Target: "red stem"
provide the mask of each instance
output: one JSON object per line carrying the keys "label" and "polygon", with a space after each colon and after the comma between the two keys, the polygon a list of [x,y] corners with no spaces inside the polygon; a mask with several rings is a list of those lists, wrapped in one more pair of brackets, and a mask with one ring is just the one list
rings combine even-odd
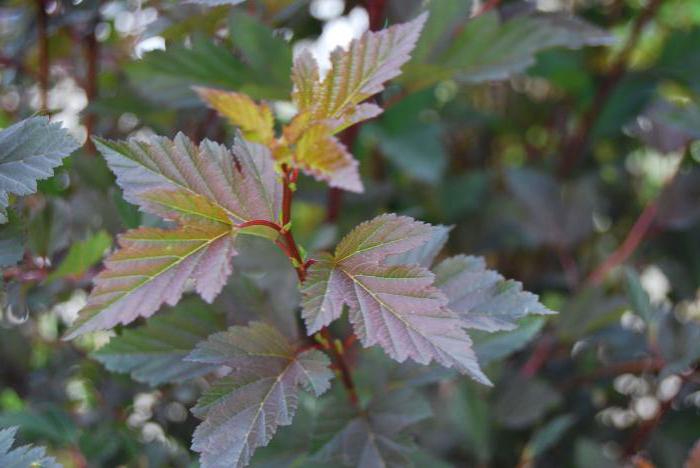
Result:
{"label": "red stem", "polygon": [[[298,175],[298,169],[291,169],[286,165],[282,165],[283,174],[282,227],[274,223],[257,219],[241,225],[264,225],[277,230],[281,234],[283,241],[276,241],[277,244],[293,262],[299,280],[302,284],[307,276],[307,270],[315,261],[311,259],[305,262],[302,257],[289,225],[291,221],[291,213],[294,191],[292,185],[296,183]],[[335,367],[339,372],[343,383],[348,393],[350,401],[354,407],[358,405],[358,399],[350,368],[341,351],[336,347],[334,338],[328,329],[324,328],[320,333],[328,344],[326,348],[334,362]]]}
{"label": "red stem", "polygon": [[323,328],[320,333],[327,343],[327,349],[330,353],[334,361],[336,367],[340,374],[341,379],[348,393],[348,396],[353,406],[357,407],[359,404],[359,400],[350,368],[342,352],[337,347],[335,343],[335,339],[327,328]]}
{"label": "red stem", "polygon": [[582,115],[576,130],[570,138],[564,139],[561,153],[563,157],[560,163],[559,172],[562,176],[568,175],[578,163],[587,148],[589,135],[595,124],[597,118],[604,109],[610,97],[615,89],[627,73],[627,63],[639,40],[643,29],[650,20],[652,20],[663,0],[651,0],[635,20],[630,34],[627,41],[617,57],[616,61],[597,87],[597,92],[589,109]]}
{"label": "red stem", "polygon": [[39,70],[40,109],[41,113],[48,113],[48,96],[49,66],[48,43],[48,17],[46,11],[45,0],[36,0],[37,16],[37,34]]}
{"label": "red stem", "polygon": [[265,220],[261,220],[255,219],[257,220],[253,220],[245,222],[236,226],[238,228],[244,228],[254,226],[265,226],[277,231],[281,233],[283,232],[283,228],[276,223],[269,221]]}
{"label": "red stem", "polygon": [[623,242],[604,262],[588,276],[587,283],[591,285],[599,285],[610,271],[614,268],[627,260],[632,253],[636,250],[651,227],[658,210],[658,203],[655,201],[649,203],[636,221]]}
{"label": "red stem", "polygon": [[[90,25],[90,29],[85,40],[85,51],[87,66],[86,80],[84,86],[89,105],[93,103],[97,97],[98,93],[98,77],[99,55],[99,44],[95,34],[95,30],[99,22],[99,12]],[[94,154],[96,150],[90,137],[93,134],[97,116],[96,113],[89,111],[86,116],[85,124],[87,136],[86,145],[88,152]]]}

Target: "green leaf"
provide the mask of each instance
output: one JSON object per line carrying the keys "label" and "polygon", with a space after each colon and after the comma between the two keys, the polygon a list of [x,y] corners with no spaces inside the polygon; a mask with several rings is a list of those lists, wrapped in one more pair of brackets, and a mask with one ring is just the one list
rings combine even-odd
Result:
{"label": "green leaf", "polygon": [[60,468],[60,466],[53,457],[47,457],[45,454],[45,449],[41,447],[24,446],[12,449],[17,431],[17,427],[13,427],[6,429],[0,429],[0,465],[4,468],[24,468],[38,466],[42,468]]}
{"label": "green leaf", "polygon": [[200,37],[195,37],[190,48],[180,45],[171,46],[166,50],[155,50],[147,53],[141,60],[132,62],[126,66],[127,76],[142,96],[161,105],[177,108],[197,107],[201,104],[193,90],[192,86],[205,86],[231,90],[244,93],[254,98],[284,99],[288,96],[289,86],[270,85],[268,77],[255,74],[227,48]]}
{"label": "green leaf", "polygon": [[103,230],[84,240],[74,243],[70,248],[66,256],[57,268],[48,276],[47,280],[51,281],[69,276],[80,277],[92,267],[100,261],[105,253],[112,246],[112,237],[105,231]]}
{"label": "green leaf", "polygon": [[522,349],[534,339],[542,329],[545,323],[545,319],[540,317],[527,317],[519,321],[516,328],[512,330],[493,333],[478,331],[471,332],[470,335],[474,341],[474,348],[477,355],[478,359],[482,366],[486,366],[492,362],[502,359]]}
{"label": "green leaf", "polygon": [[638,274],[632,269],[628,267],[624,268],[625,277],[625,283],[628,297],[634,312],[643,319],[645,323],[649,324],[653,321],[654,315],[654,309],[651,304],[649,296],[642,286]]}
{"label": "green leaf", "polygon": [[292,50],[289,43],[260,21],[236,8],[230,17],[229,30],[233,44],[242,60],[251,69],[250,76],[255,84],[264,88],[289,90],[292,84],[289,71],[292,66]]}
{"label": "green leaf", "polygon": [[71,418],[71,414],[51,403],[41,405],[41,410],[35,409],[30,409],[0,413],[0,427],[9,427],[18,426],[24,436],[33,440],[38,439],[44,440],[49,442],[55,446],[64,446],[76,443],[78,439],[79,433],[78,428]]}
{"label": "green leaf", "polygon": [[603,468],[619,468],[619,463],[606,455],[602,445],[588,438],[582,438],[576,441],[574,452],[574,460],[576,468],[586,468],[590,467]]}
{"label": "green leaf", "polygon": [[200,301],[191,298],[182,302],[172,309],[162,313],[148,321],[145,326],[124,330],[120,336],[112,338],[108,344],[93,353],[93,357],[103,364],[111,371],[129,373],[134,380],[156,386],[170,382],[180,382],[203,375],[216,369],[216,367],[185,361],[185,357],[190,354],[197,344],[224,327],[223,315]]}
{"label": "green leaf", "polygon": [[381,152],[392,164],[415,180],[429,184],[435,185],[441,180],[447,166],[447,154],[443,141],[443,127],[440,122],[424,121],[421,116],[434,109],[435,98],[433,89],[429,89],[422,92],[413,94],[403,99],[384,113],[380,120],[368,129],[376,137],[378,146]]}
{"label": "green leaf", "polygon": [[549,174],[542,171],[527,168],[508,170],[506,177],[506,184],[523,211],[521,215],[523,229],[533,244],[541,244],[559,247],[567,247],[572,246],[586,239],[593,231],[593,214],[601,203],[597,181],[591,178],[583,178],[567,184],[562,184]]}
{"label": "green leaf", "polygon": [[291,425],[297,407],[299,386],[319,396],[328,390],[333,375],[329,368],[329,361],[325,355],[317,350],[298,351],[283,335],[269,325],[259,322],[254,322],[246,327],[232,327],[228,331],[215,334],[197,346],[187,359],[196,363],[229,367],[233,370],[228,376],[216,382],[200,399],[193,413],[204,420],[194,433],[192,449],[201,453],[201,461],[203,468],[218,466],[242,467],[248,464],[255,449],[268,444],[279,426]]}
{"label": "green leaf", "polygon": [[24,243],[19,228],[13,223],[11,222],[8,224],[0,226],[0,268],[3,268],[16,265],[22,258],[24,253]]}
{"label": "green leaf", "polygon": [[428,33],[418,47],[419,59],[410,64],[404,79],[419,87],[426,86],[444,79],[453,78],[466,83],[478,83],[495,80],[503,80],[524,71],[534,63],[537,52],[556,47],[578,48],[588,45],[606,45],[611,43],[611,37],[604,31],[577,18],[562,14],[529,13],[502,20],[497,11],[489,11],[468,20],[468,4],[464,4],[461,10],[452,2],[433,1],[430,5],[436,22],[428,27]]}
{"label": "green leaf", "polygon": [[38,180],[45,179],[53,175],[53,169],[60,165],[63,159],[69,155],[79,147],[78,143],[57,123],[50,123],[48,117],[33,117],[22,121],[0,131],[0,223],[6,222],[6,209],[10,202],[9,198],[10,194],[21,196],[28,195],[36,192]]}
{"label": "green leaf", "polygon": [[495,404],[495,416],[499,423],[510,429],[522,429],[535,423],[549,411],[561,403],[563,397],[544,380],[533,378],[528,378],[516,375],[501,383]]}
{"label": "green leaf", "polygon": [[575,423],[575,419],[573,415],[567,414],[555,418],[536,431],[526,446],[525,452],[528,459],[536,458],[554,446],[564,435],[569,428]]}

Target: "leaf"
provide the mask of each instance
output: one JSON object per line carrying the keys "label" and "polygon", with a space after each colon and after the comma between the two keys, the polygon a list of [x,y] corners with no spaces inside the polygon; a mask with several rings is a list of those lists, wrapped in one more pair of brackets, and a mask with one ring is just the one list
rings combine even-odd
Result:
{"label": "leaf", "polygon": [[556,47],[575,49],[590,45],[611,45],[612,39],[608,33],[578,18],[558,13],[529,13],[502,20],[497,11],[489,11],[468,20],[468,5],[463,5],[461,12],[453,2],[432,1],[431,6],[431,18],[434,22],[426,27],[428,32],[418,47],[418,60],[411,63],[404,78],[423,87],[440,80],[453,78],[466,83],[481,83],[487,81],[507,79],[513,75],[524,71],[535,63],[535,55],[540,51]]}
{"label": "leaf", "polygon": [[411,426],[431,416],[430,405],[419,394],[407,389],[402,389],[383,394],[374,399],[361,413],[348,421],[329,442],[313,457],[330,465],[339,463],[343,466],[351,466],[360,468],[381,467],[403,467],[410,466],[408,456],[413,450],[410,441],[406,437],[401,437],[401,433]]}
{"label": "leaf", "polygon": [[134,380],[156,386],[169,382],[180,382],[203,375],[216,369],[216,367],[185,361],[185,357],[192,352],[196,345],[212,334],[224,328],[223,316],[200,301],[191,299],[180,302],[175,308],[160,314],[147,322],[146,325],[133,329],[127,329],[93,354],[109,371],[129,373]]}
{"label": "leaf", "polygon": [[[168,46],[167,50],[156,50],[146,53],[141,60],[131,62],[126,67],[127,76],[140,95],[151,101],[170,108],[189,108],[199,106],[200,102],[192,89],[195,86],[204,86],[237,91],[246,94],[255,99],[286,99],[290,88],[289,69],[291,65],[291,55],[288,44],[280,39],[276,39],[277,47],[286,48],[289,55],[286,61],[270,61],[269,65],[275,68],[275,73],[258,71],[243,62],[226,46],[195,36],[190,46],[180,45]],[[265,27],[265,37],[272,39],[274,33]],[[284,74],[284,80],[277,79]],[[271,57],[267,52],[263,57]]]}
{"label": "leaf", "polygon": [[651,324],[654,319],[655,312],[650,300],[648,293],[643,288],[638,274],[631,268],[627,267],[624,269],[625,279],[625,284],[628,298],[633,310],[639,317],[643,319],[646,324]]}
{"label": "leaf", "polygon": [[628,126],[625,130],[638,137],[641,141],[663,153],[669,153],[682,150],[688,143],[700,139],[700,108],[692,102],[684,105],[659,99],[651,104],[635,121]]}
{"label": "leaf", "polygon": [[4,468],[24,468],[36,466],[43,468],[60,468],[60,466],[53,457],[47,457],[45,454],[45,449],[41,447],[24,446],[12,449],[17,431],[17,426],[5,429],[0,429],[0,465]]}
{"label": "leaf", "polygon": [[670,33],[656,67],[662,76],[670,78],[683,84],[690,88],[696,93],[700,93],[700,85],[697,81],[698,70],[700,70],[700,54],[697,48],[697,44],[700,39],[700,28],[693,27],[689,28],[678,29]]}
{"label": "leaf", "polygon": [[563,397],[545,381],[533,378],[527,378],[517,375],[503,383],[495,402],[495,418],[504,426],[511,429],[521,429],[532,425],[554,407],[560,404]]}
{"label": "leaf", "polygon": [[[288,91],[291,87],[290,69],[292,65],[292,50],[288,41],[282,36],[253,16],[245,13],[240,9],[234,9],[230,17],[229,33],[238,55],[250,70],[250,80],[255,84],[270,88]],[[285,94],[284,99],[288,99]],[[251,94],[244,90],[247,94]]]}
{"label": "leaf", "polygon": [[96,144],[117,177],[117,182],[124,191],[124,198],[131,203],[139,205],[144,211],[172,219],[204,220],[221,223],[245,222],[254,219],[277,221],[281,203],[281,191],[270,153],[266,147],[238,138],[233,148],[233,153],[221,145],[205,140],[197,147],[180,132],[173,140],[162,137],[153,137],[145,142],[134,140],[123,142],[95,139]]}
{"label": "leaf", "polygon": [[522,290],[522,284],[512,280],[505,280],[498,272],[486,269],[484,258],[460,255],[445,260],[434,268],[436,278],[435,285],[443,291],[449,300],[448,307],[458,314],[466,327],[492,332],[502,330],[514,330],[517,326],[517,320],[531,314],[547,315],[554,313],[539,302],[538,296]]}
{"label": "leaf", "polygon": [[522,349],[532,341],[542,329],[545,323],[544,319],[540,317],[527,317],[518,321],[517,328],[512,330],[493,333],[476,330],[469,333],[474,342],[474,348],[479,362],[482,366],[486,366],[492,362],[502,359]]}
{"label": "leaf", "polygon": [[279,158],[291,157],[305,172],[338,188],[359,192],[363,190],[356,162],[341,143],[331,136],[358,122],[378,116],[383,110],[375,104],[361,102],[384,89],[384,83],[400,74],[400,67],[408,60],[426,17],[422,15],[413,21],[393,26],[378,32],[367,32],[351,42],[347,50],[339,48],[331,53],[331,70],[321,80],[317,64],[309,51],[302,52],[294,62],[292,69],[292,80],[294,84],[292,99],[299,112],[292,122],[284,131],[285,144],[295,145],[294,150],[280,153]]}
{"label": "leaf", "polygon": [[70,413],[64,410],[56,404],[47,402],[39,408],[11,410],[0,413],[0,427],[10,427],[17,426],[24,436],[31,440],[42,440],[57,447],[75,444],[79,437],[79,430]]}
{"label": "leaf", "polygon": [[255,449],[269,443],[278,427],[291,424],[297,406],[298,390],[300,386],[320,397],[329,387],[332,376],[326,356],[317,350],[298,352],[279,332],[270,326],[259,322],[254,322],[246,327],[232,327],[227,331],[212,335],[189,355],[188,360],[203,364],[228,366],[232,369],[229,375],[216,383],[201,397],[193,412],[204,420],[194,433],[192,449],[201,453],[202,467],[227,466],[241,467],[247,465]]}
{"label": "leaf", "polygon": [[112,246],[112,237],[105,231],[103,230],[84,240],[74,243],[70,248],[66,256],[57,268],[48,276],[47,281],[51,281],[70,276],[77,277],[81,276],[102,259],[103,255]]}
{"label": "leaf", "polygon": [[392,256],[387,259],[387,263],[392,265],[409,264],[414,264],[429,268],[433,264],[439,253],[443,248],[453,227],[449,226],[438,225],[436,226],[431,226],[431,232],[430,239],[419,246],[405,252],[401,254]]}
{"label": "leaf", "polygon": [[140,206],[147,211],[178,222],[179,226],[172,230],[145,228],[130,231],[120,237],[122,249],[105,261],[106,269],[95,278],[95,287],[78,321],[68,334],[67,339],[89,332],[131,322],[139,317],[150,317],[164,303],[174,306],[191,283],[203,299],[210,303],[218,295],[231,271],[231,258],[235,255],[234,240],[238,232],[262,235],[266,233],[237,228],[233,223],[256,219],[277,221],[281,200],[281,191],[268,149],[239,138],[233,148],[233,155],[224,147],[205,140],[197,148],[181,133],[173,140],[157,136],[146,142],[131,141],[125,142],[95,141],[117,177],[117,183],[123,188],[125,199]]}
{"label": "leaf", "polygon": [[530,169],[516,169],[508,172],[506,178],[506,184],[518,203],[522,208],[523,227],[535,243],[554,246],[570,246],[582,241],[593,232],[593,213],[600,203],[595,180],[583,178],[569,184],[561,185],[550,174]]}
{"label": "leaf", "polygon": [[[353,117],[357,112],[355,107],[363,101],[384,89],[384,83],[399,75],[401,66],[408,61],[427,16],[423,14],[413,20],[376,32],[366,32],[358,39],[352,41],[347,50],[337,48],[331,55],[331,68],[322,81],[318,81],[318,66],[308,52],[300,55],[293,66],[292,79],[296,87],[292,97],[301,114],[308,114],[312,123],[331,120],[333,133],[341,130],[347,126],[349,122],[358,123],[357,118]],[[367,107],[362,108],[361,114],[368,115],[379,112],[375,105],[370,112]]]}
{"label": "leaf", "polygon": [[447,367],[453,367],[483,383],[490,383],[479,368],[469,338],[462,328],[461,320],[448,309],[446,296],[433,286],[434,276],[427,268],[416,265],[385,265],[380,263],[388,256],[406,252],[430,240],[432,230],[430,226],[407,217],[392,215],[382,215],[357,227],[338,244],[334,255],[324,254],[309,270],[309,275],[302,287],[302,314],[310,335],[339,318],[345,304],[349,309],[349,317],[357,335],[364,346],[380,345],[390,357],[400,362],[410,358],[424,365],[434,360]]}
{"label": "leaf", "polygon": [[605,448],[599,443],[591,439],[585,438],[579,438],[576,442],[573,457],[576,468],[586,468],[594,466],[598,468],[619,468],[620,463],[607,454]]}
{"label": "leaf", "polygon": [[669,229],[680,230],[687,229],[694,225],[700,218],[700,184],[700,169],[693,167],[688,170],[684,170],[676,175],[672,182],[664,188],[659,198],[656,218],[656,222],[662,226]]}
{"label": "leaf", "polygon": [[209,88],[198,87],[194,89],[202,99],[222,116],[228,119],[231,124],[240,128],[246,140],[258,143],[268,144],[274,139],[274,123],[272,111],[266,104],[258,104],[245,94],[225,91]]}
{"label": "leaf", "polygon": [[357,162],[348,151],[346,147],[336,138],[330,135],[329,129],[323,124],[318,124],[305,131],[296,146],[295,153],[295,161],[301,169],[321,181],[326,181],[330,186],[354,192],[363,192],[363,186],[359,175]]}
{"label": "leaf", "polygon": [[53,175],[53,169],[61,164],[62,160],[78,148],[79,144],[57,123],[50,123],[48,117],[33,117],[17,123],[0,131],[0,222],[6,222],[6,209],[10,203],[9,194],[21,196],[27,195],[37,192],[37,180],[45,179]]}
{"label": "leaf", "polygon": [[658,331],[656,339],[660,353],[666,364],[660,375],[663,377],[673,374],[686,372],[700,357],[700,321],[692,318],[681,322],[672,311],[667,311],[659,320]]}
{"label": "leaf", "polygon": [[119,237],[120,249],[105,261],[106,268],[94,280],[95,286],[77,321],[69,331],[65,339],[72,339],[84,333],[111,328],[118,324],[127,324],[140,317],[150,317],[165,303],[172,306],[176,305],[190,282],[194,282],[195,289],[207,302],[211,302],[219,293],[231,271],[230,259],[235,255],[231,225],[205,222],[197,225],[193,224],[172,230],[153,228],[141,228],[129,231]]}
{"label": "leaf", "polygon": [[569,413],[555,418],[536,431],[531,438],[524,451],[526,460],[531,460],[541,455],[551,448],[555,446],[568,430],[576,421],[575,417]]}
{"label": "leaf", "polygon": [[24,254],[24,243],[20,231],[16,225],[10,219],[10,223],[2,226],[0,226],[0,268],[3,268],[16,265],[22,258]]}
{"label": "leaf", "polygon": [[376,263],[391,255],[400,254],[421,246],[429,240],[434,232],[431,225],[414,220],[410,217],[385,214],[363,223],[358,226],[349,234],[341,240],[336,249],[335,255],[336,261],[356,265],[366,263]]}
{"label": "leaf", "polygon": [[447,165],[448,158],[443,141],[444,128],[440,121],[429,121],[421,116],[434,114],[437,109],[434,89],[429,89],[422,92],[412,94],[396,103],[379,119],[368,128],[368,133],[376,139],[378,147],[383,155],[396,167],[416,181],[436,186],[442,179]]}

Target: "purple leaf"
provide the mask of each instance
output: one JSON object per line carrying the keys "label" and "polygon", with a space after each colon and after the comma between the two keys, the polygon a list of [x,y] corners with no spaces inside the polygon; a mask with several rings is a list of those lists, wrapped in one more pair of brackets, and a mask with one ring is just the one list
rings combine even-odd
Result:
{"label": "purple leaf", "polygon": [[446,307],[448,299],[442,292],[433,286],[434,276],[429,270],[419,266],[393,266],[381,264],[387,257],[409,251],[429,241],[434,230],[431,226],[406,217],[383,215],[360,225],[340,242],[334,256],[325,255],[309,269],[309,275],[303,286],[303,315],[309,333],[313,333],[340,317],[344,306],[348,306],[355,331],[364,346],[379,345],[395,360],[402,362],[408,358],[425,365],[434,360],[447,367],[453,367],[482,383],[490,383],[479,367],[468,336],[463,329],[460,319]]}
{"label": "purple leaf", "polygon": [[483,258],[460,255],[445,260],[435,267],[436,280],[435,285],[445,293],[449,300],[448,307],[460,317],[466,327],[491,332],[516,329],[518,325],[516,321],[530,314],[548,315],[554,313],[539,302],[539,297],[522,289],[522,284],[516,281],[504,279],[498,272],[487,269]]}
{"label": "purple leaf", "polygon": [[290,425],[297,408],[298,388],[302,387],[318,396],[328,389],[333,375],[329,368],[329,361],[323,353],[313,350],[297,353],[294,347],[275,329],[264,323],[254,322],[246,327],[232,327],[228,331],[215,334],[201,344],[189,355],[188,360],[209,365],[223,365],[231,368],[231,373],[213,385],[202,397],[192,412],[204,420],[194,433],[192,449],[201,453],[202,467],[241,467],[247,465],[256,448],[267,445],[279,426]]}

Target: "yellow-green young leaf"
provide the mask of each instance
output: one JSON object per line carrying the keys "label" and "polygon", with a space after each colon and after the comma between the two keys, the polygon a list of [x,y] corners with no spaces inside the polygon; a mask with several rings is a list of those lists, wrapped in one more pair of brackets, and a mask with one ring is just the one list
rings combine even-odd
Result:
{"label": "yellow-green young leaf", "polygon": [[78,277],[82,275],[89,269],[101,260],[106,251],[112,246],[112,238],[107,232],[103,230],[83,241],[77,242],[71,246],[66,256],[56,269],[47,278],[49,281],[70,276]]}
{"label": "yellow-green young leaf", "polygon": [[190,283],[194,283],[194,288],[206,301],[211,302],[219,293],[231,271],[231,258],[235,255],[234,244],[235,230],[228,224],[207,221],[170,230],[151,228],[141,228],[127,232],[118,238],[122,248],[105,261],[106,269],[95,278],[95,286],[85,307],[66,338],[71,339],[87,332],[111,328],[118,324],[127,324],[140,317],[149,317],[165,303],[172,306],[178,302]]}
{"label": "yellow-green young leaf", "polygon": [[198,87],[194,89],[201,98],[213,109],[235,126],[239,127],[245,137],[248,141],[266,144],[270,143],[274,137],[274,124],[273,115],[270,108],[265,103],[258,104],[245,94],[208,88]]}
{"label": "yellow-green young leaf", "polygon": [[363,190],[355,160],[333,135],[354,124],[378,116],[383,110],[373,103],[362,102],[384,89],[384,83],[398,75],[401,67],[409,58],[426,18],[425,13],[409,23],[399,24],[378,32],[368,32],[352,42],[347,50],[338,48],[331,55],[331,69],[321,81],[317,63],[308,51],[304,51],[296,58],[292,70],[292,79],[294,83],[292,99],[300,111],[284,131],[285,144],[292,146],[290,155],[287,151],[280,151],[276,156],[281,159],[291,158],[296,161],[304,172],[327,182],[330,186],[358,192]]}
{"label": "yellow-green young leaf", "polygon": [[323,124],[317,124],[308,129],[303,135],[296,146],[294,158],[298,166],[307,173],[313,175],[316,179],[327,182],[330,186],[354,192],[363,192],[363,186],[359,174],[357,162],[342,143],[337,138],[332,136],[327,126]]}
{"label": "yellow-green young leaf", "polygon": [[400,67],[408,61],[427,17],[425,13],[411,21],[376,32],[367,32],[358,39],[352,41],[347,50],[338,48],[331,55],[331,69],[323,79],[319,81],[318,67],[308,52],[299,55],[293,67],[292,78],[295,85],[295,91],[292,97],[300,112],[310,114],[310,124],[328,120],[329,126],[334,133],[351,124],[378,115],[382,110],[376,106],[369,104],[359,109],[354,108],[363,101],[384,89],[384,83],[400,74]]}

